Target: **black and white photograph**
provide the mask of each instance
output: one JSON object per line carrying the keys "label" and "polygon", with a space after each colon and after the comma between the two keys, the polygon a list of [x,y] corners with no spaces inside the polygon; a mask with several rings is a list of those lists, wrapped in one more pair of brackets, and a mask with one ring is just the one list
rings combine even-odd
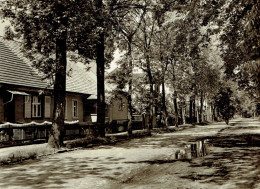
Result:
{"label": "black and white photograph", "polygon": [[0,189],[243,189],[260,189],[260,0],[0,0]]}

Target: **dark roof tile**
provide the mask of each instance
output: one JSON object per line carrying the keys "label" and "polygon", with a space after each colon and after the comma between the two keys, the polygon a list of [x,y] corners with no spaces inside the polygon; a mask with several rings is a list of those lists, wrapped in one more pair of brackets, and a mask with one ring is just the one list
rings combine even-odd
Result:
{"label": "dark roof tile", "polygon": [[[42,89],[48,89],[54,88],[49,86],[49,82],[46,80],[42,80],[40,75],[38,71],[32,67],[30,62],[22,56],[22,54],[19,48],[19,43],[11,41],[3,40],[0,36],[0,83],[5,84],[15,85],[28,87],[32,87]],[[67,76],[66,85],[67,83],[66,90],[68,92],[97,95],[96,81],[95,73],[90,72],[86,72],[83,68],[79,68],[75,63],[68,61],[68,70],[72,69],[70,76]]]}

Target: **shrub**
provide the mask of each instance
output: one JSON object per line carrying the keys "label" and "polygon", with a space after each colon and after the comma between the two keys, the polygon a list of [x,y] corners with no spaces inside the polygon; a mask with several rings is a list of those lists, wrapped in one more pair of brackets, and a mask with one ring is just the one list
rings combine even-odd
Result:
{"label": "shrub", "polygon": [[55,153],[57,150],[54,149],[44,145],[42,146],[32,146],[31,148],[27,147],[26,148],[26,149],[21,150],[21,149],[14,151],[9,154],[8,154],[5,156],[0,157],[0,164],[6,165],[7,164],[15,163],[30,159],[34,159],[40,156],[43,156]]}

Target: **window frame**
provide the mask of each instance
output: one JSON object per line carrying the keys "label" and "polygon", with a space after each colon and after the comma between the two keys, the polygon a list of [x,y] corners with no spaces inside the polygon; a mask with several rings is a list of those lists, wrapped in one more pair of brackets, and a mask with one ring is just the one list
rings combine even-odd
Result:
{"label": "window frame", "polygon": [[[41,118],[42,116],[42,99],[38,96],[32,96],[31,107],[32,105],[31,112],[32,115],[30,116],[33,118]],[[37,99],[37,102],[34,100]],[[36,108],[35,110],[34,108],[35,106]],[[36,113],[35,111],[36,110]]]}
{"label": "window frame", "polygon": [[[78,110],[78,106],[79,104],[77,99],[72,99],[72,117],[74,118],[78,118],[79,117]],[[76,102],[76,107],[74,103]]]}

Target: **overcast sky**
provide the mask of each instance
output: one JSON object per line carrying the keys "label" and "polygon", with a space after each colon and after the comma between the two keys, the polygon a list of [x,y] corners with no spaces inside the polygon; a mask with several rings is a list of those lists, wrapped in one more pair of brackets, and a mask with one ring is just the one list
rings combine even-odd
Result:
{"label": "overcast sky", "polygon": [[4,29],[5,27],[8,23],[8,21],[0,20],[0,36],[3,36],[4,34]]}

